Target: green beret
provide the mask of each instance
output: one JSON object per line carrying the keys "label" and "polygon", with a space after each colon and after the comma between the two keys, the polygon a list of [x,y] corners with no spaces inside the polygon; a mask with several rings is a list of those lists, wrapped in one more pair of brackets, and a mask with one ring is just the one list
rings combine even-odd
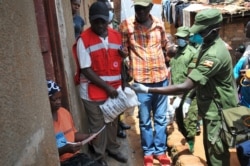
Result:
{"label": "green beret", "polygon": [[203,30],[212,25],[222,22],[223,18],[222,15],[218,9],[213,8],[211,9],[206,9],[201,11],[197,13],[195,17],[195,21],[193,25],[192,26],[189,31],[192,33],[198,33]]}
{"label": "green beret", "polygon": [[175,36],[179,37],[183,37],[183,38],[188,36],[189,34],[189,28],[185,26],[182,26],[177,29],[177,33],[175,33]]}

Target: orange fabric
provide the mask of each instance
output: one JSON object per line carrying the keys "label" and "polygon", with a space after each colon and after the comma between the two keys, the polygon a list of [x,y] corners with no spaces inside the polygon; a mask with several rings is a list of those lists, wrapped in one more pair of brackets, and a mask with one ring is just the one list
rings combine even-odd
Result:
{"label": "orange fabric", "polygon": [[120,28],[122,36],[122,44],[124,48],[129,48],[130,58],[131,61],[130,66],[130,74],[137,82],[144,83],[155,83],[160,82],[166,79],[168,75],[168,71],[165,63],[165,59],[163,53],[162,48],[166,48],[168,41],[165,31],[164,24],[159,20],[155,17],[151,16],[153,23],[150,29],[147,28],[135,22],[135,17],[132,17],[124,21],[120,24]]}
{"label": "orange fabric", "polygon": [[[74,128],[74,123],[71,115],[65,108],[61,107],[57,110],[58,117],[57,121],[53,121],[55,135],[56,134],[59,132],[63,132],[67,141],[70,142],[75,142],[75,134],[77,131],[75,127]],[[60,161],[65,161],[65,160],[70,158],[78,152],[74,153],[66,153],[60,156]]]}

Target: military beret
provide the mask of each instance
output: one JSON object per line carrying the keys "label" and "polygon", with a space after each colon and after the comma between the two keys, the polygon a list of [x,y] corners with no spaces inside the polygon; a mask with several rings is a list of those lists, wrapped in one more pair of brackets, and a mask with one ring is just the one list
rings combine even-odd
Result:
{"label": "military beret", "polygon": [[223,18],[222,15],[218,9],[213,8],[211,9],[206,9],[201,11],[197,13],[195,17],[195,21],[193,25],[192,26],[189,31],[192,33],[198,33],[203,30],[212,25],[222,22]]}
{"label": "military beret", "polygon": [[180,37],[187,37],[188,36],[190,32],[189,33],[189,28],[185,26],[182,26],[177,29],[177,33],[175,33],[175,36]]}

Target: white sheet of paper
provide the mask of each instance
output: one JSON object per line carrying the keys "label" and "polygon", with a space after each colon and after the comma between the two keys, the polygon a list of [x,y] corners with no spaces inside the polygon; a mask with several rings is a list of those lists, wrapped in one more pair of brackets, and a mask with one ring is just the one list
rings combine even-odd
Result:
{"label": "white sheet of paper", "polygon": [[105,124],[98,132],[94,133],[89,137],[81,142],[82,144],[83,145],[87,143],[97,136],[106,126]]}

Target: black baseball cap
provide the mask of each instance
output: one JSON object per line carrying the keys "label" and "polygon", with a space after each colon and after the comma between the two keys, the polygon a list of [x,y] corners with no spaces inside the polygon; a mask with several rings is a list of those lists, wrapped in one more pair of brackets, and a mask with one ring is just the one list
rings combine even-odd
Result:
{"label": "black baseball cap", "polygon": [[104,2],[96,1],[98,2],[95,2],[90,6],[89,11],[89,20],[92,21],[96,19],[100,18],[108,22],[109,18],[109,10],[107,6]]}

